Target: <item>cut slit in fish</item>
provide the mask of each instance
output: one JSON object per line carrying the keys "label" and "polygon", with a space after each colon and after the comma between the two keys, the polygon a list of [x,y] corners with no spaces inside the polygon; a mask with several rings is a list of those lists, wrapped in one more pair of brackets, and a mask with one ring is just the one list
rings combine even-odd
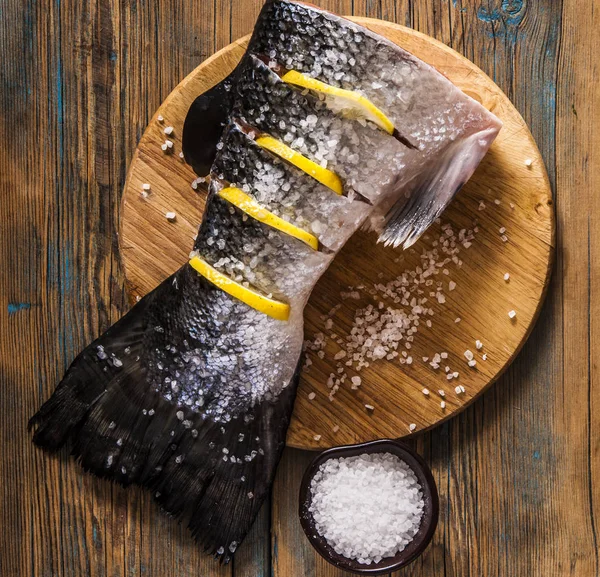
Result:
{"label": "cut slit in fish", "polygon": [[[420,235],[470,175],[500,128],[500,122],[430,67],[371,32],[337,16],[293,2],[269,0],[261,12],[248,50],[227,87],[217,88],[189,113],[184,134],[186,156],[196,170],[212,163],[208,199],[193,251],[222,278],[290,308],[287,322],[269,316],[224,291],[187,263],[139,302],[126,315],[78,355],[55,390],[30,421],[35,444],[53,451],[68,443],[85,469],[124,485],[139,484],[149,489],[165,511],[184,519],[204,550],[227,562],[248,531],[269,491],[283,447],[297,386],[303,338],[303,311],[314,285],[352,234],[366,223],[383,232],[383,241],[411,243]],[[317,96],[291,87],[253,54],[265,54],[285,67],[342,89],[361,91],[417,148],[409,148],[380,128],[333,112]],[[291,164],[257,144],[239,123],[282,144],[339,177],[346,194],[338,195],[300,166]],[[278,219],[255,219],[219,194],[225,183],[243,191],[257,206],[317,238],[320,251],[269,223]]]}

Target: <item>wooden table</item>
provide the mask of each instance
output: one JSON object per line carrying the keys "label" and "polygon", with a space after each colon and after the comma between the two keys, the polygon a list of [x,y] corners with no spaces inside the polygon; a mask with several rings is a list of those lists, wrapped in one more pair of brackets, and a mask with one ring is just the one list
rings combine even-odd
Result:
{"label": "wooden table", "polygon": [[[311,455],[288,449],[279,469],[270,506],[266,507],[231,565],[221,568],[197,549],[184,528],[160,513],[148,495],[136,489],[125,490],[85,475],[65,454],[50,458],[32,447],[25,422],[51,390],[77,352],[127,310],[116,237],[120,197],[128,162],[152,113],[180,79],[214,51],[252,30],[261,0],[182,0],[178,2],[3,0],[0,4],[0,254],[3,270],[0,279],[0,390],[1,576],[246,576],[305,577],[341,575],[313,553],[299,528],[296,513],[298,480]],[[600,141],[598,125],[600,104],[597,32],[600,28],[600,11],[593,1],[574,0],[312,0],[336,12],[394,20],[434,36],[469,57],[497,81],[527,120],[545,159],[553,186],[558,219],[556,268],[547,302],[530,340],[505,376],[462,415],[418,439],[415,446],[432,465],[441,494],[441,521],[432,545],[402,576],[598,576],[597,520],[600,513],[600,321]]]}

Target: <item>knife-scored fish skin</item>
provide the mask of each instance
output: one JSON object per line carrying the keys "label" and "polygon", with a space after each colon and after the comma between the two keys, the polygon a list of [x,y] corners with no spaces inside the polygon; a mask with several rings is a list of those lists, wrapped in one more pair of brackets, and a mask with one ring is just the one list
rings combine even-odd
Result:
{"label": "knife-scored fish skin", "polygon": [[[427,65],[375,35],[343,19],[303,5],[275,0],[266,3],[246,55],[225,91],[226,106],[215,107],[230,113],[215,150],[209,195],[193,252],[232,282],[289,304],[289,320],[276,320],[228,294],[186,264],[142,300],[76,357],[54,392],[30,421],[35,444],[53,451],[68,443],[86,470],[126,485],[134,483],[147,487],[165,510],[186,520],[191,531],[206,550],[227,562],[246,534],[269,491],[283,446],[296,392],[303,334],[303,311],[313,286],[352,233],[367,220],[380,226],[392,206],[388,242],[413,241],[467,179],[500,127],[499,122]],[[348,111],[333,100],[286,83],[270,60],[345,88],[360,91],[378,105],[416,149],[367,121],[348,117]],[[263,210],[318,238],[318,251],[297,238],[248,215],[241,206],[220,196],[225,188],[238,188]],[[344,183],[344,197],[337,194],[313,173],[284,161],[260,145],[264,134],[279,140],[304,157],[330,171]]]}
{"label": "knife-scored fish skin", "polygon": [[239,117],[246,123],[275,137],[322,166],[330,169],[342,178],[346,194],[357,193],[373,203],[379,202],[382,193],[391,191],[398,178],[403,176],[407,157],[418,154],[372,124],[358,122],[334,113],[320,99],[309,92],[291,86],[282,80],[260,60],[251,56],[241,70],[235,88],[237,98],[232,113],[234,117]]}
{"label": "knife-scored fish skin", "polygon": [[321,244],[332,251],[338,251],[356,228],[369,214],[371,207],[365,202],[354,202],[347,197],[338,195],[305,173],[298,170],[261,148],[240,129],[239,125],[233,124],[226,131],[223,141],[223,146],[215,158],[212,175],[242,188],[269,210],[302,228],[317,235]]}

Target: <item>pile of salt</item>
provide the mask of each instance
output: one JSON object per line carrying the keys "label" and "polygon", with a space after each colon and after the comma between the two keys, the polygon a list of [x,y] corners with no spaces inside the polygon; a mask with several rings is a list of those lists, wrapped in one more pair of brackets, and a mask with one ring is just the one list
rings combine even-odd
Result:
{"label": "pile of salt", "polygon": [[401,459],[389,453],[375,453],[346,458],[330,459],[321,465],[311,481],[311,502],[309,510],[314,520],[316,530],[338,554],[367,565],[380,562],[384,558],[394,556],[403,550],[414,538],[420,526],[424,508],[423,493],[413,470]]}

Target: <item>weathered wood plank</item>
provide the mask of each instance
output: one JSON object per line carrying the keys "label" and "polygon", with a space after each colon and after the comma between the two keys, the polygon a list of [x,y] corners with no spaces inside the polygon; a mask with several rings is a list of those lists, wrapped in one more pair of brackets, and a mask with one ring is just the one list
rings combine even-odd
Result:
{"label": "weathered wood plank", "polygon": [[557,383],[554,403],[549,403],[556,432],[553,439],[555,446],[554,453],[560,461],[557,467],[556,498],[556,511],[561,527],[561,544],[555,556],[565,575],[598,575],[600,571],[598,556],[598,522],[600,510],[600,430],[598,358],[599,335],[598,314],[600,307],[600,227],[600,200],[597,192],[600,181],[600,138],[596,129],[600,102],[600,82],[598,78],[598,49],[595,31],[600,25],[600,12],[597,6],[579,1],[564,1],[560,38],[560,58],[558,72],[555,139],[557,148],[556,163],[557,209],[559,216],[559,240],[563,249],[556,275],[562,301],[562,324],[556,328],[556,333],[562,333],[563,351],[563,379]]}

